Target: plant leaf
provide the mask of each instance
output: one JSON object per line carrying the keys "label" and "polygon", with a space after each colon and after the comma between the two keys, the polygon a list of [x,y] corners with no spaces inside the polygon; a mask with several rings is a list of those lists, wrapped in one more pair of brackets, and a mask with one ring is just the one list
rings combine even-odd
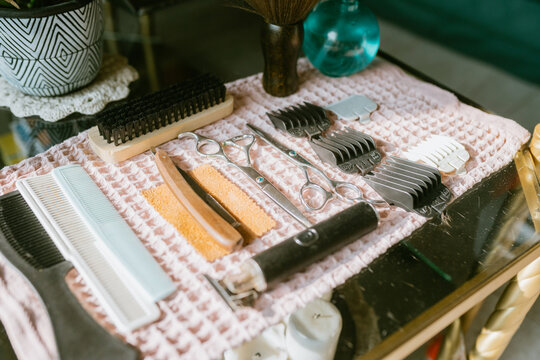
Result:
{"label": "plant leaf", "polygon": [[1,2],[5,2],[16,8],[16,9],[20,9],[20,8],[16,1],[14,0],[4,0]]}

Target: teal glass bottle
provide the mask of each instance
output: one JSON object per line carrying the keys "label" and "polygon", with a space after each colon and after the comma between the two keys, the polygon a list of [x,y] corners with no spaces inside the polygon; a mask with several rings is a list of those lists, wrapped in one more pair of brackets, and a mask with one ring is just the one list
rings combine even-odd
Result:
{"label": "teal glass bottle", "polygon": [[305,54],[312,64],[325,75],[335,77],[348,76],[363,69],[375,58],[380,42],[380,36],[378,22],[371,10],[357,0],[323,0],[313,9],[304,22],[304,40],[303,49]]}

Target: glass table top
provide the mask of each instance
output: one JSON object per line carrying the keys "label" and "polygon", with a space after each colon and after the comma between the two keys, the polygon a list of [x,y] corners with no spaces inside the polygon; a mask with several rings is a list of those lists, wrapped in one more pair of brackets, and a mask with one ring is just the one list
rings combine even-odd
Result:
{"label": "glass table top", "polygon": [[[336,289],[333,300],[344,315],[344,327],[336,358],[379,358],[390,355],[405,356],[436,334],[456,318],[499,287],[528,262],[540,255],[539,237],[535,232],[518,178],[515,166],[512,162],[451,203],[443,219],[433,219],[374,261],[365,269]],[[105,35],[106,50],[126,56],[141,78],[131,86],[131,96],[138,96],[204,72],[214,73],[226,82],[262,71],[263,62],[259,47],[259,19],[240,10],[222,7],[216,1],[194,2],[185,1],[170,7],[158,7],[155,12],[138,16],[120,7],[108,7],[109,27]],[[33,155],[92,125],[92,118],[75,114],[57,124],[48,124],[37,118],[16,119],[6,108],[0,111],[0,132],[4,165]],[[420,77],[416,70],[400,64],[408,71]],[[474,105],[472,101],[460,99]]]}

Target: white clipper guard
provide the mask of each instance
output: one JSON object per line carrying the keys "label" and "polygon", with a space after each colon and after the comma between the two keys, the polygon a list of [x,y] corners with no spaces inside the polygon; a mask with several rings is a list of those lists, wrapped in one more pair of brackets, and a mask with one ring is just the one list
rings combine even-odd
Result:
{"label": "white clipper guard", "polygon": [[465,169],[465,165],[470,158],[470,155],[464,146],[450,137],[437,135],[432,135],[424,141],[423,141],[404,154],[405,157],[411,161],[420,162],[436,167],[442,173],[447,175],[452,174],[462,175],[466,173]]}
{"label": "white clipper guard", "polygon": [[325,109],[335,113],[338,119],[347,120],[358,120],[363,123],[367,123],[370,119],[370,114],[377,109],[378,105],[367,97],[360,95],[352,95],[352,96],[330,105],[326,106]]}

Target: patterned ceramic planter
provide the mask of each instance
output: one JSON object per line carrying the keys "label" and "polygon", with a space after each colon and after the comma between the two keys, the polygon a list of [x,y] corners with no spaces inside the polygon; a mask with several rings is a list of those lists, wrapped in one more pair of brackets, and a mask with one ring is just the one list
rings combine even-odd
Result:
{"label": "patterned ceramic planter", "polygon": [[16,87],[27,94],[41,96],[55,96],[64,94],[85,86],[95,78],[100,68],[102,55],[103,14],[101,0],[72,0],[62,4],[31,10],[0,9],[0,74]]}

